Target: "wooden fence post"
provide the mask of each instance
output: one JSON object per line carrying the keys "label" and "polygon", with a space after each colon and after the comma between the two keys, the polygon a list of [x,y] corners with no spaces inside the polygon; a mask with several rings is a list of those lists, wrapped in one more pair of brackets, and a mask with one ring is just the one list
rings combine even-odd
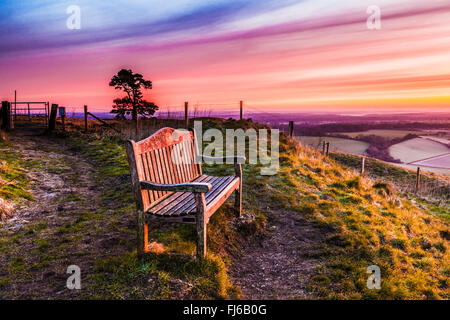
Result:
{"label": "wooden fence post", "polygon": [[54,130],[56,126],[57,113],[58,109],[58,104],[52,104],[50,114],[50,118],[49,122],[48,131],[50,132]]}
{"label": "wooden fence post", "polygon": [[189,103],[187,102],[185,102],[185,128],[188,129],[189,127]]}
{"label": "wooden fence post", "polygon": [[87,105],[84,105],[84,118],[85,132],[89,131],[88,130],[88,109]]}
{"label": "wooden fence post", "polygon": [[244,119],[243,118],[243,102],[241,99],[240,104],[240,120]]}
{"label": "wooden fence post", "polygon": [[418,193],[420,189],[420,167],[417,168],[416,184],[416,193]]}
{"label": "wooden fence post", "polygon": [[2,127],[0,127],[6,131],[9,131],[14,128],[12,116],[12,112],[11,105],[8,101],[2,101],[2,119],[3,117]]}
{"label": "wooden fence post", "polygon": [[365,173],[365,161],[366,159],[363,155],[362,159],[361,168],[361,175],[362,177]]}
{"label": "wooden fence post", "polygon": [[6,101],[2,101],[2,103],[0,111],[0,116],[1,124],[0,129],[5,129],[6,125]]}
{"label": "wooden fence post", "polygon": [[327,142],[326,147],[326,156],[330,155],[329,154],[329,148],[330,144],[331,143]]}
{"label": "wooden fence post", "polygon": [[9,125],[8,122],[8,114],[7,101],[2,101],[1,115],[0,117],[2,120],[1,129],[8,130]]}
{"label": "wooden fence post", "polygon": [[326,143],[327,142],[323,141],[323,147],[322,154],[325,155],[325,151]]}
{"label": "wooden fence post", "polygon": [[292,139],[294,136],[294,121],[289,121],[289,135]]}

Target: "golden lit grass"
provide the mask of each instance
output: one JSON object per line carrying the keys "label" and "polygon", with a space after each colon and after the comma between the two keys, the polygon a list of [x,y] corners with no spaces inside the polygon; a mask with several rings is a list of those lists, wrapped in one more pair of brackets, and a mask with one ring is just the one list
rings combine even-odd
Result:
{"label": "golden lit grass", "polygon": [[[400,197],[392,186],[382,181],[372,181],[366,178],[361,179],[350,170],[343,169],[340,165],[314,151],[304,148],[298,148],[289,158],[291,166],[284,168],[280,174],[286,174],[289,184],[294,187],[273,196],[278,199],[290,197],[290,201],[282,201],[286,208],[298,208],[298,211],[321,224],[332,226],[337,232],[330,236],[323,248],[329,254],[324,265],[319,271],[321,279],[328,279],[331,281],[312,281],[309,289],[324,297],[357,299],[361,298],[398,299],[449,298],[448,280],[450,269],[448,238],[449,227],[448,222],[432,215],[414,200]],[[382,272],[382,290],[368,290],[365,282],[368,276],[366,269],[371,265],[378,265]]]}
{"label": "golden lit grass", "polygon": [[[233,217],[232,205],[226,203],[212,218],[208,230],[208,258],[197,262],[190,255],[195,251],[195,232],[191,226],[174,226],[152,225],[151,241],[155,242],[151,253],[142,261],[137,260],[135,250],[125,249],[111,257],[99,254],[89,275],[84,293],[84,298],[147,299],[172,299],[177,298],[222,299],[239,297],[239,291],[228,278],[227,271],[231,255],[237,256],[241,253],[243,241],[258,233],[266,224],[267,204],[276,204],[280,210],[304,216],[312,225],[323,228],[326,241],[314,244],[321,247],[319,266],[310,276],[307,290],[320,298],[359,299],[449,299],[448,279],[450,275],[449,254],[449,222],[432,214],[428,207],[412,197],[401,196],[392,184],[358,177],[353,171],[311,149],[299,146],[285,135],[281,135],[280,154],[281,168],[277,176],[260,177],[260,166],[244,165],[244,212],[255,214],[256,221],[237,230],[228,223]],[[94,226],[103,226],[98,239],[121,224],[125,234],[133,233],[126,241],[134,241],[134,206],[129,183],[104,183],[128,172],[123,139],[99,132],[84,134],[73,128],[70,132],[63,135],[72,150],[90,161],[98,171],[99,184],[105,185],[101,199],[110,212],[100,210],[95,213],[95,223],[89,223],[91,216],[77,224],[71,224],[62,231],[67,236],[75,236],[81,230],[96,232]],[[218,129],[248,127],[258,128],[258,124],[246,121],[205,120],[204,128],[214,127]],[[370,290],[366,288],[367,268],[373,264],[381,268],[382,290]],[[223,174],[231,171],[227,166],[205,166],[204,171],[208,174]],[[11,259],[11,270],[23,270],[27,267],[17,259]],[[0,247],[6,252],[15,243],[10,239],[3,239]],[[432,210],[446,210],[436,205]],[[29,237],[37,237],[36,233],[30,233]],[[42,241],[41,246],[52,245]]]}

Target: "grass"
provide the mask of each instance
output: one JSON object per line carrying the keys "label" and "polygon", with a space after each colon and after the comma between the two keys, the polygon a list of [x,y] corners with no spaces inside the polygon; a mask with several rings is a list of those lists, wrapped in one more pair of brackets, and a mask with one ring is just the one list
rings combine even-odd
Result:
{"label": "grass", "polygon": [[[408,199],[402,198],[392,185],[379,181],[372,181],[366,178],[361,179],[332,160],[322,159],[320,155],[310,150],[299,150],[300,156],[297,164],[300,168],[307,163],[311,166],[321,166],[323,174],[301,170],[300,174],[316,181],[312,190],[310,184],[302,186],[300,176],[297,188],[289,190],[285,197],[293,193],[301,194],[306,193],[319,195],[318,199],[310,196],[306,205],[296,201],[290,205],[300,209],[299,213],[307,216],[318,223],[332,227],[335,231],[329,235],[323,247],[324,255],[328,255],[323,266],[316,271],[320,274],[312,278],[309,289],[324,298],[351,299],[406,299],[441,298],[448,299],[448,280],[449,260],[448,245],[441,233],[448,229],[448,221],[431,215]],[[366,269],[371,265],[378,265],[382,271],[382,290],[368,290],[364,282],[367,278]]]}
{"label": "grass", "polygon": [[33,197],[28,190],[30,184],[30,180],[25,168],[36,164],[23,160],[19,153],[5,140],[0,140],[0,221],[11,217],[14,213],[14,206],[19,205],[27,201],[33,200]]}
{"label": "grass", "polygon": [[[94,212],[78,212],[65,222],[56,226],[42,221],[29,224],[19,233],[0,237],[0,252],[8,257],[7,274],[0,274],[0,296],[15,297],[24,295],[14,292],[13,287],[21,282],[32,283],[33,274],[78,257],[87,271],[83,281],[83,290],[77,295],[69,295],[64,298],[115,299],[230,299],[242,297],[240,290],[229,278],[227,271],[233,258],[242,254],[242,244],[263,232],[269,216],[268,206],[300,215],[323,232],[324,240],[313,245],[320,249],[315,255],[320,262],[311,274],[307,286],[307,291],[318,298],[337,299],[449,299],[448,282],[450,273],[448,240],[449,228],[446,209],[437,203],[433,205],[400,192],[395,185],[379,179],[360,178],[346,166],[341,165],[342,157],[328,158],[309,148],[301,147],[283,134],[280,138],[281,169],[276,176],[260,176],[260,165],[244,165],[244,212],[257,216],[254,222],[235,228],[229,222],[233,217],[232,205],[228,202],[213,216],[208,227],[208,258],[199,262],[192,257],[195,249],[195,232],[193,226],[158,224],[151,225],[150,241],[155,242],[155,250],[140,261],[136,258],[134,201],[131,191],[123,138],[95,133],[85,134],[75,129],[68,133],[60,135],[73,151],[89,161],[96,170],[95,177],[101,196]],[[221,129],[260,126],[249,121],[204,119],[204,129],[212,127]],[[381,268],[382,290],[370,290],[366,288],[367,268],[375,264]],[[369,160],[369,172],[389,172],[399,181],[409,177],[407,171],[386,166],[381,162],[371,165]],[[203,166],[206,174],[224,174],[234,169],[224,166]],[[28,246],[32,248],[32,254],[24,256],[22,250]],[[39,297],[44,293],[36,291],[25,297]],[[50,286],[51,293],[59,290],[56,282]],[[78,195],[73,200],[84,202],[82,195]],[[349,156],[346,164],[355,160]]]}
{"label": "grass", "polygon": [[[415,194],[416,176],[416,171],[403,168],[372,158],[366,158],[365,167],[365,172],[370,178],[391,183],[399,190],[408,194]],[[437,204],[442,207],[449,209],[448,203],[450,199],[450,178],[432,173],[427,173],[421,172],[421,188],[419,192],[419,198],[425,201],[430,205]],[[361,158],[354,155],[336,152],[331,152],[330,157],[340,164],[350,169],[359,171],[361,167]]]}
{"label": "grass", "polygon": [[[89,274],[83,296],[91,298],[124,299],[134,298],[141,299],[166,299],[180,297],[202,299],[223,299],[240,297],[239,289],[231,283],[226,272],[230,254],[237,254],[239,250],[237,243],[247,236],[260,232],[265,222],[264,217],[258,214],[255,222],[242,225],[235,231],[228,222],[234,218],[231,204],[224,205],[212,218],[208,227],[208,241],[210,253],[205,261],[196,261],[193,256],[195,249],[195,231],[192,226],[159,224],[152,225],[150,237],[162,252],[147,255],[144,261],[138,261],[134,249],[135,225],[134,200],[132,195],[127,162],[123,139],[112,136],[101,137],[95,134],[84,135],[73,131],[69,137],[64,135],[65,141],[70,146],[70,150],[89,160],[97,169],[97,183],[104,186],[101,198],[101,208],[108,208],[108,218],[97,212],[97,217],[90,216],[66,223],[55,230],[56,234],[68,236],[85,232],[87,228],[92,228],[92,220],[98,218],[95,224],[104,226],[104,233],[111,234],[110,228],[122,229],[131,239],[127,244],[128,249],[99,258],[94,261],[95,266]],[[211,173],[224,173],[228,171],[227,166],[211,167],[205,166],[204,171]],[[150,278],[152,282],[151,286],[142,285]],[[126,225],[125,231],[120,225]],[[117,179],[124,182],[118,184]]]}

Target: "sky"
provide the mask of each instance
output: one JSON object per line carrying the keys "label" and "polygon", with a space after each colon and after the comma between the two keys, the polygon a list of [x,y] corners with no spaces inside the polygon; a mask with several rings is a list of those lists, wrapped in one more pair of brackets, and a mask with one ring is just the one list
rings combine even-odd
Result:
{"label": "sky", "polygon": [[[154,102],[163,109],[181,109],[185,101],[216,110],[238,109],[240,100],[244,101],[245,109],[256,112],[349,111],[384,112],[388,110],[403,112],[450,111],[450,2],[446,0],[207,0],[117,0],[102,1],[82,0],[30,0],[12,1],[0,0],[0,100],[13,100],[16,89],[19,101],[48,101],[80,111],[85,103],[92,110],[110,110],[114,99],[123,95],[107,85],[111,77],[122,68],[132,69],[153,82],[153,89],[145,92],[146,99]],[[371,14],[366,11],[370,5],[379,6],[381,14],[381,29],[368,29],[367,22]],[[69,29],[66,22],[72,15],[66,11],[73,4],[80,8],[80,29]]]}

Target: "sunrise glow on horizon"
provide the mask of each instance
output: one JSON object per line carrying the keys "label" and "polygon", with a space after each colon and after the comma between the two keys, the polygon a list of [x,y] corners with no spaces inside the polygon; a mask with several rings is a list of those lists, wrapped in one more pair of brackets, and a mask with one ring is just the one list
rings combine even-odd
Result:
{"label": "sunrise glow on horizon", "polygon": [[[450,111],[450,4],[448,0],[421,1],[417,0],[266,0],[175,0],[129,1],[121,0],[97,2],[84,0],[62,1],[0,1],[0,78],[0,99],[13,101],[14,89],[18,90],[20,100],[48,101],[79,110],[86,104],[93,110],[110,111],[113,99],[122,95],[108,86],[110,78],[121,68],[129,68],[153,82],[153,90],[145,92],[147,99],[162,107],[183,105],[184,101],[212,105],[217,110],[224,110],[241,100],[259,110],[270,112],[305,111],[343,111],[354,110],[377,112],[381,110],[408,111]],[[368,16],[366,10],[371,4],[381,7],[381,30],[368,30],[366,23]],[[74,4],[81,8],[81,30],[68,30],[66,8]]]}

